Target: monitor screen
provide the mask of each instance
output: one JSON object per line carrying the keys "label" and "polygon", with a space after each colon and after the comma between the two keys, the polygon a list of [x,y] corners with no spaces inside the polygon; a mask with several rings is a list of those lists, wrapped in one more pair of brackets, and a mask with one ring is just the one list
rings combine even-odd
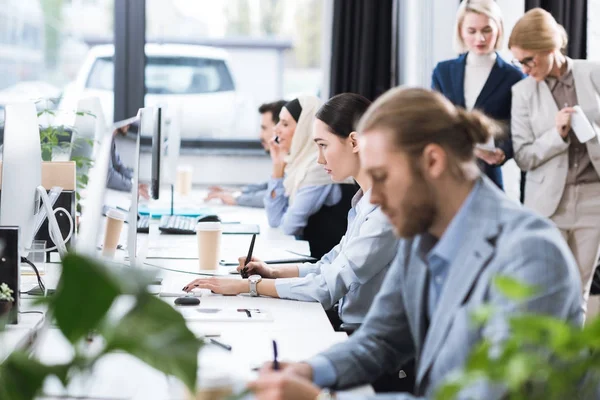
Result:
{"label": "monitor screen", "polygon": [[34,237],[35,218],[40,206],[40,198],[37,192],[37,187],[41,185],[41,147],[37,111],[34,103],[18,103],[6,105],[4,135],[4,141],[2,151],[2,186],[0,204],[0,226],[19,226],[20,230],[19,249],[21,256],[25,256],[24,250],[30,248]]}
{"label": "monitor screen", "polygon": [[163,118],[161,106],[155,109],[154,116],[155,115],[152,138],[152,150],[151,187],[152,199],[159,200],[160,179],[161,167],[160,169],[161,161],[162,135]]}

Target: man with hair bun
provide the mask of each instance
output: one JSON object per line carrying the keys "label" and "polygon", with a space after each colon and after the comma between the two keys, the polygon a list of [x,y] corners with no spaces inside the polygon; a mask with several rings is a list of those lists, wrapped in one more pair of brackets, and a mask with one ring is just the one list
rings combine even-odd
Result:
{"label": "man with hair bun", "polygon": [[[337,395],[329,390],[345,389],[372,382],[383,374],[393,370],[415,356],[418,365],[415,394],[385,394],[385,399],[429,399],[449,375],[462,369],[471,351],[483,340],[488,340],[493,349],[510,335],[509,318],[525,312],[558,318],[579,326],[582,321],[580,284],[575,261],[560,233],[551,222],[511,201],[478,169],[473,150],[477,143],[485,143],[498,129],[495,123],[477,111],[468,112],[456,107],[440,94],[418,88],[395,88],[381,96],[369,109],[358,125],[361,165],[372,180],[371,202],[380,206],[400,238],[397,255],[361,328],[345,342],[337,345],[304,363],[280,364],[281,371],[273,371],[270,364],[265,366],[257,380],[248,385],[258,399],[332,399]],[[493,283],[496,276],[505,276],[536,287],[537,291],[531,298],[516,302],[504,296]],[[479,381],[459,394],[458,399],[502,399],[502,387]],[[496,313],[480,327],[472,323],[472,313],[484,305],[492,306]]]}

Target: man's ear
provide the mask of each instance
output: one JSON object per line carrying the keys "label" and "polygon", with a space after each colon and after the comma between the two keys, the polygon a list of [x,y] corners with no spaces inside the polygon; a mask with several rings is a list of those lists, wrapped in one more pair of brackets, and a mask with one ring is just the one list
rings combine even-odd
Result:
{"label": "man's ear", "polygon": [[436,144],[429,144],[424,148],[422,155],[422,164],[423,171],[429,178],[433,179],[437,179],[444,174],[448,166],[448,162],[447,155],[446,151],[440,146]]}
{"label": "man's ear", "polygon": [[357,132],[354,131],[350,133],[349,137],[350,143],[352,147],[353,153],[358,153],[359,149],[359,145],[358,136]]}

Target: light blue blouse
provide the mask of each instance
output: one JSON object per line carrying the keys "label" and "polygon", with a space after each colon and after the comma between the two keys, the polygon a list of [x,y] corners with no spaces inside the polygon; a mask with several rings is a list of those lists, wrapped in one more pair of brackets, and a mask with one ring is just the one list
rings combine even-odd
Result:
{"label": "light blue blouse", "polygon": [[348,323],[362,323],[371,305],[396,254],[398,241],[388,220],[378,207],[370,204],[370,191],[364,195],[360,190],[352,200],[352,207],[348,215],[348,229],[341,242],[328,253],[317,263],[306,263],[299,266],[299,277],[291,278],[277,279],[275,285],[279,297],[304,301],[319,301],[326,310],[339,301],[339,314],[342,321]]}
{"label": "light blue blouse", "polygon": [[[307,225],[309,217],[318,212],[324,205],[328,206],[332,206],[341,201],[342,193],[340,186],[336,184],[317,186],[306,186],[301,188],[297,191],[293,205],[289,207],[289,198],[285,194],[285,189],[283,185],[283,178],[270,178],[266,193],[264,197],[264,204],[267,214],[270,227],[280,227],[285,234],[290,235],[298,236],[302,235],[304,227]],[[275,192],[275,197],[270,196],[272,192]]]}

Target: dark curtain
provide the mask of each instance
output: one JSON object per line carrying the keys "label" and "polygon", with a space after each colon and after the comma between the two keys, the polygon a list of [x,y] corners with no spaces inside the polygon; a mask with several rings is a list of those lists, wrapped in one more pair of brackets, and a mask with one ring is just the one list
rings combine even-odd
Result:
{"label": "dark curtain", "polygon": [[526,11],[538,7],[545,9],[553,15],[558,22],[565,27],[569,37],[569,41],[567,51],[568,56],[575,59],[585,59],[587,56],[587,6],[588,0],[525,0]]}
{"label": "dark curtain", "polygon": [[393,20],[394,0],[334,0],[331,66],[330,96],[346,92],[354,92],[373,100],[392,86],[392,63],[394,41]]}

